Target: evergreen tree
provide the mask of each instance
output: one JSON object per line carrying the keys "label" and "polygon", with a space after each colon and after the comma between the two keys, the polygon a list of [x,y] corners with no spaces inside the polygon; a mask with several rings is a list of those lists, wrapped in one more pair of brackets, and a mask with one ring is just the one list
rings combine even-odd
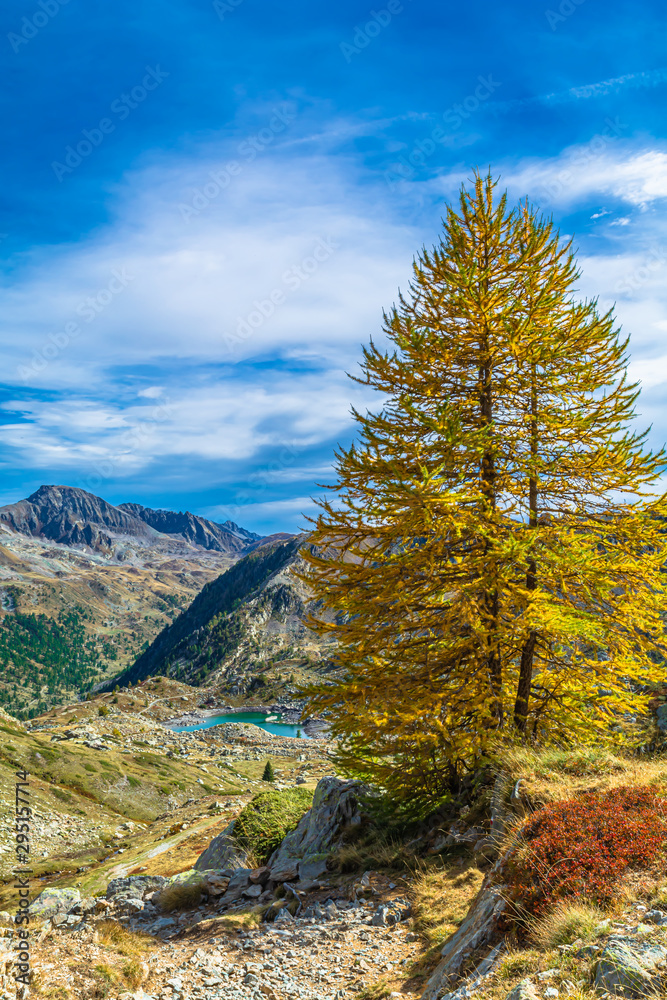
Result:
{"label": "evergreen tree", "polygon": [[595,301],[577,301],[573,290],[579,274],[570,244],[563,244],[553,226],[524,203],[509,211],[505,195],[496,200],[492,178],[476,176],[473,191],[461,190],[458,212],[449,207],[440,244],[417,259],[409,292],[384,319],[392,349],[365,348],[360,382],[381,392],[386,402],[378,413],[357,413],[360,442],[337,452],[337,500],[323,502],[307,557],[310,583],[324,612],[313,616],[312,627],[336,639],[343,678],[311,689],[311,708],[329,712],[341,767],[384,785],[398,797],[426,803],[446,791],[504,739],[593,740],[645,707],[644,685],[659,674],[653,662],[662,648],[663,565],[667,554],[661,524],[667,505],[654,489],[666,456],[644,451],[644,438],[630,429],[639,388],[626,380],[627,340],[621,340],[611,312],[601,314]]}
{"label": "evergreen tree", "polygon": [[275,776],[273,767],[270,758],[266,763],[262,778],[263,781],[271,782],[275,782]]}

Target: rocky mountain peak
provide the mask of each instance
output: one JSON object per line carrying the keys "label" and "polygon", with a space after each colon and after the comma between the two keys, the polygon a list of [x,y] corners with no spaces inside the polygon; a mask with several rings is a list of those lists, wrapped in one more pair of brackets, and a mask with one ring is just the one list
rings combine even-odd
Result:
{"label": "rocky mountain peak", "polygon": [[116,506],[83,489],[62,485],[42,485],[26,499],[0,508],[0,524],[18,533],[72,546],[84,546],[98,552],[111,553],[119,540],[136,540],[145,545],[167,543],[172,539],[231,555],[241,555],[261,537],[236,526],[219,525],[193,514],[151,509],[135,503],[127,503]]}

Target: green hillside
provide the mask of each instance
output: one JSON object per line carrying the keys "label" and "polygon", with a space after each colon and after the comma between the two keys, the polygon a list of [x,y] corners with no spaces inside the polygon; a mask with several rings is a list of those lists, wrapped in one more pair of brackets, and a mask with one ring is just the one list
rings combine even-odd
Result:
{"label": "green hillside", "polygon": [[77,691],[84,692],[108,669],[110,662],[119,658],[114,645],[108,640],[103,642],[87,633],[83,622],[87,617],[84,608],[78,607],[69,611],[62,611],[55,620],[43,614],[25,614],[18,612],[0,618],[0,704],[17,717],[32,717],[47,709],[48,705],[60,701],[67,692]]}

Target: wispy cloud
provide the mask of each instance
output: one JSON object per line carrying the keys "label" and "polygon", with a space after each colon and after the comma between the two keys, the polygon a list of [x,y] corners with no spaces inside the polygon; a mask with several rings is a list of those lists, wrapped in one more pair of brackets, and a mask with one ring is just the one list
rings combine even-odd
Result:
{"label": "wispy cloud", "polygon": [[486,110],[501,114],[538,105],[556,105],[605,97],[628,89],[653,88],[667,83],[667,68],[659,68],[651,70],[628,74],[558,91],[505,101],[487,102]]}

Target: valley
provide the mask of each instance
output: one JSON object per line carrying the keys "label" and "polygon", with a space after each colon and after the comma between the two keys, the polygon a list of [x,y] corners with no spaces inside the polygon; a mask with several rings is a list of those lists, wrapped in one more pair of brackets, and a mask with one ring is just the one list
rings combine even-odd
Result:
{"label": "valley", "polygon": [[[191,515],[147,510],[135,504],[131,514],[83,491],[60,487],[43,487],[25,501],[0,509],[0,693],[0,704],[18,718],[31,718],[54,705],[71,701],[131,665],[162,630],[183,612],[206,584],[214,580],[257,543],[259,537],[234,525],[217,525]],[[160,520],[162,532],[136,515],[140,512],[150,521]]]}

